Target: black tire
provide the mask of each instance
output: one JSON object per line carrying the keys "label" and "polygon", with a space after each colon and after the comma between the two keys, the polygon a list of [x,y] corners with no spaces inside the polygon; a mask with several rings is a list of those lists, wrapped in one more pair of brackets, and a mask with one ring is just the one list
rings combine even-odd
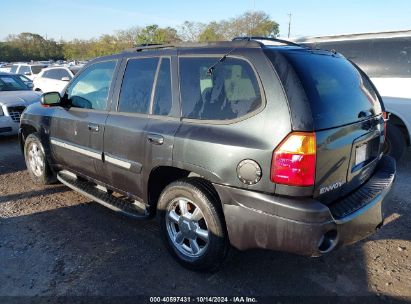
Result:
{"label": "black tire", "polygon": [[[44,148],[36,132],[28,135],[25,141],[24,146],[24,153],[27,169],[34,183],[40,185],[46,185],[54,183],[57,181],[55,173],[51,170],[49,165],[45,156]],[[30,155],[30,149],[33,149],[34,146],[38,147],[37,151],[39,160],[43,161],[43,169],[36,171],[31,164],[32,157]]]}
{"label": "black tire", "polygon": [[398,127],[394,124],[388,122],[386,140],[384,144],[384,153],[393,157],[398,161],[401,159],[405,151],[406,145],[406,140],[404,134],[399,127]]}
{"label": "black tire", "polygon": [[[212,272],[218,269],[224,260],[228,252],[229,246],[225,223],[220,201],[218,195],[212,185],[200,178],[186,178],[172,183],[165,188],[161,194],[157,206],[160,229],[163,238],[169,251],[178,262],[185,267],[191,270]],[[196,223],[203,228],[205,227],[208,232],[208,238],[207,242],[199,252],[203,253],[199,256],[191,256],[181,248],[185,242],[191,244],[191,240],[187,238],[183,238],[182,246],[175,243],[172,239],[172,232],[169,232],[170,226],[174,225],[175,229],[183,232],[183,229],[180,230],[180,225],[171,221],[169,215],[170,211],[176,203],[175,200],[180,198],[187,199],[189,209],[193,210],[200,209],[203,218]],[[195,236],[198,245],[203,240],[199,237]],[[183,222],[188,218],[183,216],[180,211],[180,216]]]}

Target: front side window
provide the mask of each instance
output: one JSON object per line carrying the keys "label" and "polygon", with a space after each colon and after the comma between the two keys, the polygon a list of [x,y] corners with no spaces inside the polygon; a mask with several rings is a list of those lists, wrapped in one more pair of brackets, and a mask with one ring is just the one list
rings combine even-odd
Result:
{"label": "front side window", "polygon": [[159,59],[157,58],[142,58],[140,59],[130,59],[127,64],[123,79],[119,100],[119,106],[118,110],[121,112],[136,113],[148,113],[154,80]]}
{"label": "front side window", "polygon": [[254,111],[260,107],[262,102],[261,94],[256,76],[251,66],[244,60],[233,58],[228,58],[222,62],[217,64],[210,74],[209,68],[215,64],[219,58],[186,58],[180,58],[180,81],[183,117],[195,119],[208,120],[225,120],[236,119]]}
{"label": "front side window", "polygon": [[116,65],[116,61],[107,61],[94,64],[90,66],[70,84],[66,92],[66,96],[72,106],[74,107],[90,109],[105,110],[107,107],[108,96],[113,77],[114,72]]}

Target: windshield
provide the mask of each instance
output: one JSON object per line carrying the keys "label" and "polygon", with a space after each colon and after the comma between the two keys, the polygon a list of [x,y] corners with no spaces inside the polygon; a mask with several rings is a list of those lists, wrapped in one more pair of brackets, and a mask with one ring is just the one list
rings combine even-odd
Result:
{"label": "windshield", "polygon": [[8,76],[0,75],[0,91],[14,91],[29,90],[29,88],[21,81],[16,77],[9,75],[11,76]]}

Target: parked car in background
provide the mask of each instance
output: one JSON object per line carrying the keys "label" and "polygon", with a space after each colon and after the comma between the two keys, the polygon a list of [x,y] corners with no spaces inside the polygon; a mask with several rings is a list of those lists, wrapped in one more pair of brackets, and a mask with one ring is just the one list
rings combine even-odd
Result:
{"label": "parked car in background", "polygon": [[2,62],[1,64],[0,62],[0,72],[10,72],[12,65],[9,63]]}
{"label": "parked car in background", "polygon": [[56,66],[52,67],[46,68],[39,73],[38,77],[35,78],[33,82],[33,90],[45,93],[48,92],[62,92],[67,84],[82,67],[80,66],[72,66],[68,67],[60,66]]}
{"label": "parked car in background", "polygon": [[341,55],[330,51],[314,50],[276,39],[258,39],[247,37],[238,41],[174,46],[147,46],[90,61],[72,80],[61,94],[53,92],[43,94],[41,105],[32,105],[23,114],[19,136],[29,173],[35,183],[46,184],[57,180],[101,204],[125,215],[140,219],[158,217],[161,233],[170,252],[182,265],[191,269],[210,271],[217,268],[224,259],[230,244],[241,250],[260,248],[285,251],[310,256],[323,255],[345,244],[351,244],[370,235],[383,224],[387,196],[395,176],[395,159],[382,153],[385,129],[382,100],[366,75]]}
{"label": "parked car in background", "polygon": [[31,90],[33,87],[33,81],[29,78],[24,75],[20,74],[16,74]]}
{"label": "parked car in background", "polygon": [[13,64],[11,68],[10,73],[17,74],[21,74],[27,77],[32,80],[40,73],[42,69],[46,68],[49,65],[45,64],[18,63],[14,64]]}
{"label": "parked car in background", "polygon": [[389,117],[387,128],[387,134],[384,151],[399,160],[404,153],[407,146],[410,146],[411,130],[411,31],[407,31],[401,31],[365,34],[358,34],[304,38],[296,39],[297,42],[302,43],[314,48],[334,50],[341,53],[347,58],[351,60],[367,73],[383,98],[385,109]]}
{"label": "parked car in background", "polygon": [[24,84],[22,80],[16,75],[5,73],[0,73],[0,135],[10,135],[18,133],[20,118],[22,113],[28,105],[40,101],[41,96],[38,92],[34,92]]}

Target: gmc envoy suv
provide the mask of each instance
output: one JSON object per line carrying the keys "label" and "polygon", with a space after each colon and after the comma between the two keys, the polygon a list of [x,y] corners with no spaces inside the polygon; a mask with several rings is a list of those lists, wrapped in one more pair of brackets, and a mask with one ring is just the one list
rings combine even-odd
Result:
{"label": "gmc envoy suv", "polygon": [[122,214],[141,219],[158,218],[161,233],[170,252],[183,266],[196,270],[214,270],[222,263],[230,245],[240,250],[259,248],[284,251],[309,256],[323,255],[345,244],[353,243],[366,237],[382,226],[384,218],[384,200],[392,185],[396,170],[395,159],[382,154],[386,123],[381,97],[368,77],[355,65],[334,51],[308,49],[287,41],[257,37],[246,37],[231,41],[202,44],[160,45],[144,46],[91,61],[72,79],[61,96],[58,92],[44,93],[41,104],[31,105],[23,114],[20,127],[20,141],[31,177],[37,184],[48,184],[57,180],[97,202]]}

